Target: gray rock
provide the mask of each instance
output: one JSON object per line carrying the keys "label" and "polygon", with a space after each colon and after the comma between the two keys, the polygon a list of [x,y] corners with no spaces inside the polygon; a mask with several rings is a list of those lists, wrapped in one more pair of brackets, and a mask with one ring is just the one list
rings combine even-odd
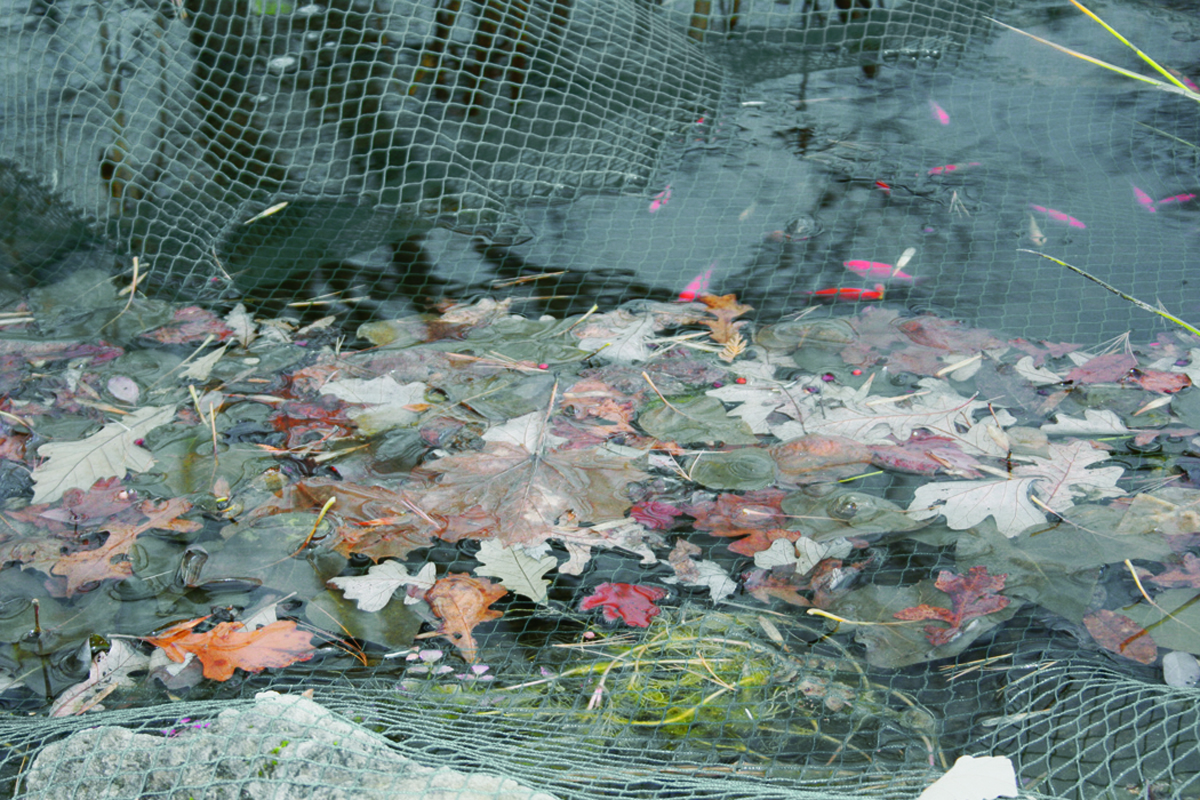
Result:
{"label": "gray rock", "polygon": [[202,721],[178,725],[171,735],[138,733],[112,725],[84,730],[43,748],[24,778],[22,798],[110,800],[152,796],[174,800],[230,798],[245,800],[358,800],[413,798],[432,800],[556,800],[552,796],[498,775],[425,767],[399,754],[382,738],[302,696],[262,692],[252,707],[226,710],[206,727]]}

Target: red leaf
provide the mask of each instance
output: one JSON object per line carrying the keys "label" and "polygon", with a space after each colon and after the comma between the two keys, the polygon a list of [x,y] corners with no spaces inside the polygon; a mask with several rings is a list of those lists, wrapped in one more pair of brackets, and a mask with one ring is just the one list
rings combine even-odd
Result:
{"label": "red leaf", "polygon": [[1112,353],[1111,354],[1094,357],[1081,366],[1072,369],[1066,377],[1066,381],[1085,384],[1100,383],[1114,383],[1120,381],[1129,371],[1137,366],[1137,360],[1132,354]]}
{"label": "red leaf", "polygon": [[247,631],[241,622],[222,622],[206,633],[194,634],[191,630],[208,617],[203,617],[180,623],[167,629],[157,636],[141,637],[146,641],[163,649],[167,656],[174,661],[182,663],[188,653],[193,653],[202,663],[204,677],[219,681],[229,680],[237,667],[250,672],[259,672],[268,667],[282,667],[312,658],[311,634],[298,630],[294,621],[276,621],[254,631]]}
{"label": "red leaf", "polygon": [[1105,609],[1083,617],[1084,624],[1097,643],[1109,651],[1143,664],[1152,664],[1157,658],[1157,645],[1148,633],[1131,618]]}
{"label": "red leaf", "polygon": [[641,627],[648,627],[651,619],[662,611],[653,603],[666,597],[667,593],[662,588],[622,583],[603,583],[596,587],[595,592],[582,601],[581,610],[585,611],[598,607],[602,608],[605,619],[610,622],[620,620],[630,625]]}
{"label": "red leaf", "polygon": [[175,311],[172,322],[143,334],[147,338],[163,344],[181,344],[200,341],[211,335],[215,341],[222,342],[230,338],[234,332],[221,319],[211,312],[195,306],[188,306]]}
{"label": "red leaf", "polygon": [[986,567],[971,567],[966,576],[958,575],[949,571],[941,571],[935,584],[936,588],[950,595],[952,609],[947,609],[923,604],[897,612],[892,616],[901,620],[938,620],[946,623],[951,627],[945,628],[933,625],[926,626],[925,631],[929,642],[936,646],[950,643],[962,633],[962,625],[969,620],[998,611],[1008,606],[1011,600],[995,593],[1003,590],[1007,574],[989,576]]}

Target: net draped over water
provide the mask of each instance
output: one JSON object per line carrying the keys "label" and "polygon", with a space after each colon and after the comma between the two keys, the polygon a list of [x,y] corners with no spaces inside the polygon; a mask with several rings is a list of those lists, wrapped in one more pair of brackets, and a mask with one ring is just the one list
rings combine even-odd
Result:
{"label": "net draped over water", "polygon": [[[1194,314],[1200,295],[1189,283],[1198,219],[1185,198],[1196,185],[1198,116],[1190,99],[1138,89],[1058,55],[1044,55],[991,21],[1054,28],[1064,9],[979,0],[693,3],[626,0],[331,0],[304,4],[274,0],[0,0],[0,296],[6,301],[89,268],[116,274],[157,299],[217,305],[239,300],[266,314],[314,301],[348,325],[397,317],[487,295],[517,298],[527,319],[611,309],[629,301],[672,301],[688,288],[738,295],[763,325],[780,320],[823,291],[876,291],[875,280],[847,282],[844,264],[906,261],[914,280],[889,287],[889,299],[1028,338],[1093,340],[1161,322],[1019,248],[1043,247],[1144,299]],[[332,677],[313,662],[212,687],[212,697],[99,711],[70,719],[0,716],[0,793],[29,797],[436,797],[914,798],[961,754],[1009,756],[1032,797],[1200,797],[1197,690],[1162,685],[1161,672],[1090,651],[1028,608],[967,654],[985,667],[884,664],[828,637],[820,619],[696,601],[591,643],[577,614],[508,616],[512,646],[485,646],[487,674],[418,650]],[[1175,35],[1172,45],[1124,31],[1147,50],[1195,42],[1200,25],[1181,8],[1133,6],[1126,28],[1144,19]],[[611,581],[634,580],[627,563],[596,558],[591,570]],[[1132,221],[1131,180],[1152,194],[1154,215]],[[907,556],[914,571],[935,560],[917,546]]]}

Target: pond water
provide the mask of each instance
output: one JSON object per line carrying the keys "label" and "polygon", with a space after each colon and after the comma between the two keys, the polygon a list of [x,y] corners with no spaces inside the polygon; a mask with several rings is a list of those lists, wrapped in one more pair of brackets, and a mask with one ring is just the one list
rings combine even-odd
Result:
{"label": "pond water", "polygon": [[[912,248],[905,270],[916,282],[890,281],[885,299],[1028,337],[1093,343],[1132,329],[1140,339],[1164,326],[1163,321],[1023,247],[1062,259],[1153,305],[1158,302],[1182,318],[1200,319],[1200,288],[1190,274],[1200,261],[1195,245],[1200,232],[1200,183],[1200,110],[1194,102],[1093,66],[995,24],[954,58],[897,60],[866,72],[856,66],[750,82],[758,66],[753,45],[736,62],[743,83],[732,115],[702,123],[678,170],[650,190],[670,193],[667,201],[599,195],[525,213],[536,239],[508,252],[528,264],[586,274],[630,274],[662,295],[675,293],[711,269],[710,291],[736,294],[769,319],[800,310],[813,301],[808,292],[836,288],[873,290],[878,280],[853,274],[842,265],[850,260],[893,264]],[[1200,76],[1200,28],[1193,4],[1119,4],[1097,9],[1108,22],[1162,63],[1185,75]],[[1025,4],[1018,14],[994,12],[1026,31],[1136,71],[1148,71],[1135,54],[1067,3]],[[471,280],[462,270],[477,270],[451,234],[434,233],[429,251],[452,276]],[[585,310],[595,297],[633,297],[619,275],[573,302]]]}

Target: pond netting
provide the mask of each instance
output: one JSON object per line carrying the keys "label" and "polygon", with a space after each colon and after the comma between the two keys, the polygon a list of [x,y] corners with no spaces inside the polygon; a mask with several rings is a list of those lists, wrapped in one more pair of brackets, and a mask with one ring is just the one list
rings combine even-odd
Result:
{"label": "pond netting", "polygon": [[[1174,70],[1184,89],[1162,93],[1023,37],[1002,22],[1136,70],[1132,57],[1071,5],[963,0],[744,1],[534,0],[0,0],[0,495],[0,797],[915,798],[964,756],[1009,758],[1016,774],[973,772],[938,797],[1200,798],[1200,558],[1198,554],[1200,341],[1153,309],[1196,320],[1200,114],[1186,77],[1200,72],[1200,22],[1188,4],[1103,8],[1105,19]],[[1145,302],[1142,308],[1061,265],[1065,261]]]}

